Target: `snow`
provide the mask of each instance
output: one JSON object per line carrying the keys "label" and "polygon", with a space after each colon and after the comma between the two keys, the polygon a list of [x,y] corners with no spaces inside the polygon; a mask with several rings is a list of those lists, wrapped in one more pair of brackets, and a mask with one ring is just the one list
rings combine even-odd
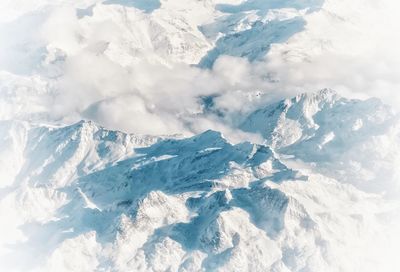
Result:
{"label": "snow", "polygon": [[[312,0],[212,0],[190,1],[168,0],[109,0],[49,1],[3,0],[0,4],[0,213],[3,219],[0,225],[0,271],[268,271],[279,272],[298,271],[315,272],[370,271],[395,272],[399,271],[400,229],[400,115],[396,110],[368,94],[379,94],[371,87],[387,86],[389,94],[397,84],[396,54],[388,63],[386,53],[377,56],[377,64],[364,57],[374,55],[378,44],[390,51],[391,35],[396,32],[396,2]],[[389,21],[387,31],[378,26],[383,17]],[[298,94],[316,86],[322,91]],[[370,42],[372,34],[380,39]],[[339,92],[324,87],[338,87]]]}
{"label": "snow", "polygon": [[398,168],[394,166],[399,160],[398,140],[400,136],[399,125],[399,115],[390,108],[378,100],[374,99],[363,100],[342,98],[332,90],[323,90],[316,94],[305,94],[270,105],[253,113],[242,123],[241,128],[246,131],[260,133],[264,138],[266,143],[281,153],[313,164],[316,171],[352,184],[370,192],[398,195]]}
{"label": "snow", "polygon": [[[5,258],[14,270],[77,271],[97,270],[142,271],[178,270],[259,271],[357,271],[374,271],[383,267],[392,272],[398,263],[391,253],[399,244],[398,228],[400,204],[396,199],[363,191],[362,186],[353,186],[339,175],[335,179],[319,173],[330,170],[334,172],[334,166],[321,169],[330,159],[310,161],[315,157],[310,154],[297,154],[302,141],[286,146],[267,146],[248,143],[231,144],[218,132],[208,131],[190,138],[159,138],[132,135],[107,130],[92,122],[83,121],[69,127],[24,126],[26,137],[18,180],[24,183],[7,188],[0,202],[3,213],[15,215],[2,229],[10,237],[2,239],[2,263]],[[269,105],[268,109],[280,109],[284,117],[279,122],[295,115],[310,136],[305,141],[321,148],[301,152],[323,152],[342,133],[355,132],[350,121],[348,130],[334,130],[340,120],[347,121],[340,116],[328,123],[315,117],[348,105],[353,110],[351,119],[358,120],[357,110],[364,110],[364,103],[370,106],[370,101],[347,100],[325,90],[317,94],[305,94],[284,102]],[[379,119],[375,113],[363,117],[367,126],[388,122],[384,118],[394,118],[387,107],[374,103],[382,113]],[[15,249],[25,262],[17,265],[5,243],[17,242]],[[257,120],[266,122],[275,116],[262,109],[256,112]],[[295,159],[307,158],[303,163],[293,163],[288,155],[291,149]],[[322,133],[320,138],[317,131],[326,127],[332,128],[336,133]],[[365,141],[375,141],[375,132],[370,135],[363,135]],[[350,168],[343,168],[344,175],[355,175]],[[358,146],[347,146],[349,154]],[[34,249],[35,258],[28,258]],[[303,114],[291,114],[295,109]],[[265,120],[258,115],[265,112]],[[257,126],[262,130],[263,122]]]}

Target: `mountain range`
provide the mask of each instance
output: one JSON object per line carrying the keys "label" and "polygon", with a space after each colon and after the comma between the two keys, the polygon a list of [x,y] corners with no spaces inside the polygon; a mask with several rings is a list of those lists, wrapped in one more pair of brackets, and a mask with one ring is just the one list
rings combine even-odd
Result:
{"label": "mountain range", "polygon": [[[240,126],[243,130],[261,134],[265,144],[240,143],[232,145],[221,133],[210,130],[189,138],[181,136],[143,136],[108,130],[89,120],[67,126],[56,127],[9,121],[2,121],[2,177],[8,177],[2,184],[0,205],[9,222],[3,226],[3,255],[10,265],[23,271],[30,267],[55,271],[199,271],[204,270],[233,271],[372,271],[386,267],[393,272],[397,264],[389,255],[399,242],[392,237],[398,223],[399,204],[395,197],[399,192],[382,188],[398,188],[396,163],[400,155],[398,142],[400,135],[398,115],[376,99],[363,101],[346,99],[331,90],[323,90],[315,94],[304,94],[268,105],[250,114]],[[19,241],[11,246],[7,246],[7,241]],[[374,186],[380,182],[388,186]]]}
{"label": "mountain range", "polygon": [[353,0],[107,0],[5,0],[0,2],[0,243],[0,271],[248,271],[295,272],[398,272],[400,264],[397,254],[400,249],[400,118],[397,95],[400,61],[396,54],[398,26],[397,1]]}

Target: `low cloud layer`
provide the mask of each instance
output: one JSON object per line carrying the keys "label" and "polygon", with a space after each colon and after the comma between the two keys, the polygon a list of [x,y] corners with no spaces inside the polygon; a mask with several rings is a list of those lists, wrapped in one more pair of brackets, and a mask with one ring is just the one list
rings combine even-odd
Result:
{"label": "low cloud layer", "polygon": [[[247,113],[270,101],[304,92],[315,91],[324,88],[334,88],[346,96],[363,98],[375,95],[397,108],[400,103],[399,87],[400,55],[395,52],[400,44],[398,36],[400,26],[396,22],[397,1],[375,2],[377,1],[335,1],[327,0],[320,10],[307,10],[298,7],[257,11],[256,1],[253,13],[238,11],[234,22],[249,27],[258,20],[283,20],[295,16],[301,16],[305,23],[304,30],[291,36],[288,41],[271,45],[266,56],[251,62],[245,57],[229,56],[231,52],[223,52],[210,69],[201,69],[194,65],[214,45],[197,28],[202,25],[220,22],[227,15],[213,9],[214,3],[196,3],[186,4],[184,12],[174,15],[177,20],[167,17],[171,3],[161,1],[161,8],[144,12],[131,6],[94,4],[95,1],[82,1],[73,6],[53,4],[39,11],[27,9],[26,13],[0,23],[0,68],[5,74],[26,80],[15,80],[15,86],[4,76],[2,82],[3,90],[1,96],[22,94],[21,88],[35,88],[30,86],[33,77],[44,83],[46,91],[40,93],[45,99],[34,102],[40,105],[25,106],[24,110],[28,116],[30,110],[45,109],[46,121],[69,123],[83,118],[94,120],[108,127],[136,133],[165,134],[181,133],[189,134],[208,129],[218,129],[237,138],[243,137],[231,131]],[[23,94],[28,97],[38,95],[34,91]],[[184,28],[187,34],[183,35],[178,28]],[[24,118],[20,111],[16,118]],[[198,57],[188,58],[185,54]],[[16,98],[11,103],[19,103]]]}

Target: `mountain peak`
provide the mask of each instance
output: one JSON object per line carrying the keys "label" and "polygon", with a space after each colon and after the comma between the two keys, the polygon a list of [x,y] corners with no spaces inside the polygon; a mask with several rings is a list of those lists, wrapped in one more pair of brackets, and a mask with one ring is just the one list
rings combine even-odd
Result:
{"label": "mountain peak", "polygon": [[291,99],[292,102],[296,102],[297,103],[301,101],[309,101],[326,102],[330,102],[338,100],[342,98],[335,90],[327,88],[315,92],[307,93],[302,93]]}
{"label": "mountain peak", "polygon": [[[378,99],[371,99],[363,100],[343,98],[331,89],[325,89],[315,93],[307,93],[269,105],[250,114],[241,126],[241,130],[261,134],[265,142],[280,153],[292,156],[307,162],[313,162],[317,171],[329,176],[339,177],[342,181],[355,184],[364,190],[376,192],[383,192],[397,179],[393,178],[398,174],[396,169],[388,169],[380,163],[383,159],[389,161],[399,156],[399,152],[397,140],[400,135],[400,123],[399,116],[389,107],[384,104]],[[383,181],[379,174],[367,181],[357,173],[363,171],[367,172],[376,168],[380,168],[373,173],[385,172],[387,176]],[[359,156],[360,153],[369,154],[369,161]],[[348,165],[357,164],[356,168]]]}
{"label": "mountain peak", "polygon": [[[301,127],[308,129],[312,128],[317,129],[314,118],[316,114],[324,109],[331,108],[340,100],[347,102],[348,100],[340,97],[337,92],[331,89],[324,89],[314,93],[303,93],[289,99],[282,100],[264,107],[251,113],[245,121],[241,124],[240,128],[248,132],[259,133],[266,139],[268,143],[274,146],[282,146],[290,144],[298,140]],[[292,137],[287,138],[284,142],[277,142],[272,139],[279,129],[288,130],[287,133],[291,133]]]}
{"label": "mountain peak", "polygon": [[[352,119],[364,118],[363,115],[373,116],[375,112],[368,112],[368,110],[378,112],[382,112],[388,117],[392,115],[392,111],[377,99],[373,100],[374,107],[371,108],[371,100],[360,100],[354,99],[352,100],[341,97],[337,92],[331,89],[324,89],[314,93],[302,93],[290,99],[286,99],[266,106],[251,113],[245,121],[241,124],[240,128],[245,131],[261,134],[269,144],[280,147],[292,144],[302,137],[298,134],[311,135],[320,128],[320,122],[336,124],[345,122],[345,120]],[[289,141],[279,142],[274,142],[272,138],[283,133],[293,135]],[[341,119],[332,119],[326,118],[322,121],[321,117],[337,111],[335,118],[341,115]],[[351,114],[340,111],[346,107]]]}

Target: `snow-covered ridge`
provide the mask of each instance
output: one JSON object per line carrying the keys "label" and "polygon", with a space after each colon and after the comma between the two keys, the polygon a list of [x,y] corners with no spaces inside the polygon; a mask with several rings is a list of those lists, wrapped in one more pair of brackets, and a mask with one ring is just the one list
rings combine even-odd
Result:
{"label": "snow-covered ridge", "polygon": [[[393,131],[393,141],[398,141],[398,126],[393,120],[397,117],[390,109],[375,100],[362,101],[344,99],[328,89],[315,94],[305,94],[271,105],[252,114],[246,124],[257,121],[261,132],[266,124],[278,127],[289,122],[298,122],[300,131],[306,135],[287,145],[259,145],[246,142],[233,145],[218,132],[208,131],[190,138],[136,136],[105,129],[90,121],[83,121],[67,127],[31,126],[24,122],[2,121],[2,144],[6,149],[1,154],[1,161],[13,160],[11,164],[5,164],[9,179],[2,181],[0,205],[2,213],[9,215],[8,223],[2,225],[1,262],[16,270],[83,271],[93,270],[118,271],[157,271],[169,269],[173,271],[267,271],[347,271],[385,269],[390,272],[397,264],[390,254],[399,244],[396,228],[400,206],[397,201],[364,192],[362,186],[347,185],[348,181],[335,173],[322,171],[325,164],[335,165],[337,156],[327,146],[316,150],[315,146],[321,145],[319,134],[324,127],[338,128],[350,138],[356,137],[361,125],[357,122],[357,129],[345,130],[356,125],[348,121],[364,116],[362,124],[366,126],[380,126],[386,129],[372,134],[363,133],[363,145],[377,149],[379,142],[375,137],[389,137],[388,131]],[[355,172],[351,166],[352,152],[357,152],[359,158],[371,151],[354,146],[355,150],[349,146],[341,158],[343,175],[355,175],[362,180],[364,173]],[[371,110],[372,105],[378,114],[364,115],[366,107]],[[294,138],[286,130],[280,137]],[[268,134],[263,134],[267,144],[271,143]],[[393,162],[389,159],[379,167],[389,167],[386,163]],[[329,145],[328,137],[324,137],[325,145]],[[391,153],[397,151],[392,144]],[[347,119],[343,119],[342,112],[346,113]],[[313,146],[305,149],[304,143]],[[337,106],[348,110],[336,110]],[[394,125],[389,129],[385,124]]]}
{"label": "snow-covered ridge", "polygon": [[[32,34],[25,37],[34,43],[27,45],[9,36],[3,47],[17,46],[18,50],[29,50],[32,54],[17,54],[27,65],[32,63],[33,67],[26,67],[25,72],[35,68],[39,61],[44,66],[55,68],[69,58],[79,54],[80,50],[91,51],[95,54],[103,54],[120,65],[126,66],[143,60],[170,65],[175,62],[194,64],[201,63],[209,68],[220,54],[236,56],[244,56],[252,60],[259,59],[266,55],[271,44],[283,42],[303,28],[305,23],[303,18],[305,13],[317,11],[323,4],[324,0],[299,1],[234,1],[224,0],[190,1],[164,0],[160,1],[126,0],[82,0],[72,3],[42,0],[33,5],[27,1],[7,2],[1,4],[4,23],[8,28],[19,30],[32,24],[44,26],[45,36],[49,30],[50,36],[43,39],[36,37],[34,28]],[[67,25],[57,30],[65,37],[53,32],[55,25],[46,25],[47,21],[54,20],[53,16],[65,18]],[[101,27],[103,35],[96,31]],[[8,56],[4,55],[4,60],[8,61]],[[55,24],[61,24],[56,20]]]}
{"label": "snow-covered ridge", "polygon": [[377,192],[398,193],[399,168],[394,166],[400,161],[400,115],[377,99],[373,98],[367,100],[347,99],[340,96],[334,91],[326,89],[314,94],[301,94],[294,98],[281,101],[258,110],[251,114],[241,126],[244,131],[259,133],[264,137],[265,141],[280,153],[288,155],[313,165],[316,170],[328,175],[353,184],[369,191]]}

